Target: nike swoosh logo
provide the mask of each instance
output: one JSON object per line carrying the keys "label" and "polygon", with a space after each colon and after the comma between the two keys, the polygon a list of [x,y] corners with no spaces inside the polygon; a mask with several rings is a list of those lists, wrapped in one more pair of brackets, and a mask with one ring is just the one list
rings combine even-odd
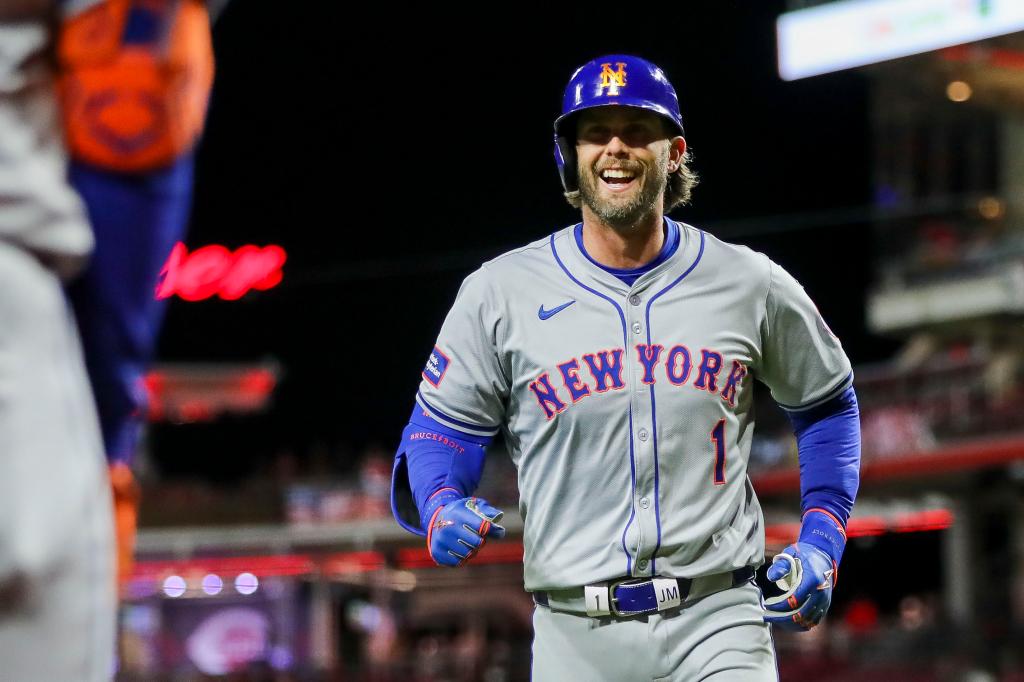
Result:
{"label": "nike swoosh logo", "polygon": [[575,299],[549,310],[545,310],[543,304],[540,307],[538,311],[538,317],[542,320],[546,320],[553,316],[562,310],[575,303]]}

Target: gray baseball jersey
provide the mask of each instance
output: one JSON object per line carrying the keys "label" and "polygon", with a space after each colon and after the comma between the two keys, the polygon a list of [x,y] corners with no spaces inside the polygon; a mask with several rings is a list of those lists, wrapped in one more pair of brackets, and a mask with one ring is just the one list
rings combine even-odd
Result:
{"label": "gray baseball jersey", "polygon": [[97,0],[73,0],[61,3],[56,0],[17,0],[0,5],[0,166],[0,238],[37,254],[63,277],[69,278],[83,266],[93,247],[93,238],[82,202],[67,180],[67,157],[57,103],[53,57],[53,24],[59,14],[69,16],[96,4]]}
{"label": "gray baseball jersey", "polygon": [[85,8],[91,0],[1,0],[0,5],[0,590],[4,595],[0,618],[0,678],[7,680],[80,680],[88,682],[110,680],[116,639],[115,547],[110,487],[97,418],[74,319],[58,276],[69,277],[83,264],[92,247],[92,236],[81,201],[68,183],[65,151],[56,103],[51,28],[59,6],[64,13]]}
{"label": "gray baseball jersey", "polygon": [[528,590],[568,588],[626,576],[697,577],[762,563],[764,548],[763,515],[746,473],[754,422],[752,407],[753,380],[763,381],[781,405],[803,409],[829,399],[851,384],[852,374],[846,355],[797,281],[762,254],[721,241],[694,227],[680,223],[680,245],[672,256],[638,278],[632,287],[590,261],[568,228],[488,262],[464,281],[424,372],[416,401],[441,423],[484,436],[502,431],[518,473],[521,512],[525,525],[525,585]]}

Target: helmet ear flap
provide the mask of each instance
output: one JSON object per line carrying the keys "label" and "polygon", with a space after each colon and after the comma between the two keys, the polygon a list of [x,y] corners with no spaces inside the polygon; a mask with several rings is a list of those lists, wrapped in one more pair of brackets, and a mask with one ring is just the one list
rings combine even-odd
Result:
{"label": "helmet ear flap", "polygon": [[578,191],[577,163],[575,141],[564,136],[556,134],[554,139],[555,143],[554,150],[555,159],[563,187],[566,192]]}

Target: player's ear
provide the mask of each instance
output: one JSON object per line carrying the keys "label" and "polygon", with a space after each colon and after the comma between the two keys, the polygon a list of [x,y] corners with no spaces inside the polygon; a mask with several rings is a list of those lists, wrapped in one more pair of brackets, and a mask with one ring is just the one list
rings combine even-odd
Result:
{"label": "player's ear", "polygon": [[670,151],[668,169],[669,173],[675,172],[683,162],[687,148],[685,139],[681,136],[676,136],[670,139]]}

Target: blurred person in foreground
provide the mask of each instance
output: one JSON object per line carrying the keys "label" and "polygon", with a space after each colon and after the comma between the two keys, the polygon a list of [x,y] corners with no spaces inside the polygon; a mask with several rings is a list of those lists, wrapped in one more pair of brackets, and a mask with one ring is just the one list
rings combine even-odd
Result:
{"label": "blurred person in foreground", "polygon": [[208,11],[202,0],[101,0],[63,25],[59,49],[64,124],[71,158],[70,179],[85,203],[97,243],[91,262],[68,289],[81,330],[87,368],[95,395],[114,496],[119,577],[123,580],[131,574],[136,533],[139,490],[130,467],[139,443],[146,399],[142,378],[153,358],[166,303],[154,295],[161,268],[176,243],[184,238],[191,209],[195,147],[203,126],[213,75],[213,58]]}
{"label": "blurred person in foreground", "polygon": [[54,27],[94,5],[93,1],[58,3],[53,0],[4,0],[0,5],[0,678],[16,682],[104,680],[110,677],[113,660],[116,607],[111,499],[99,428],[75,322],[62,285],[81,270],[94,246],[83,203],[68,182],[66,153],[61,131],[54,52]]}

